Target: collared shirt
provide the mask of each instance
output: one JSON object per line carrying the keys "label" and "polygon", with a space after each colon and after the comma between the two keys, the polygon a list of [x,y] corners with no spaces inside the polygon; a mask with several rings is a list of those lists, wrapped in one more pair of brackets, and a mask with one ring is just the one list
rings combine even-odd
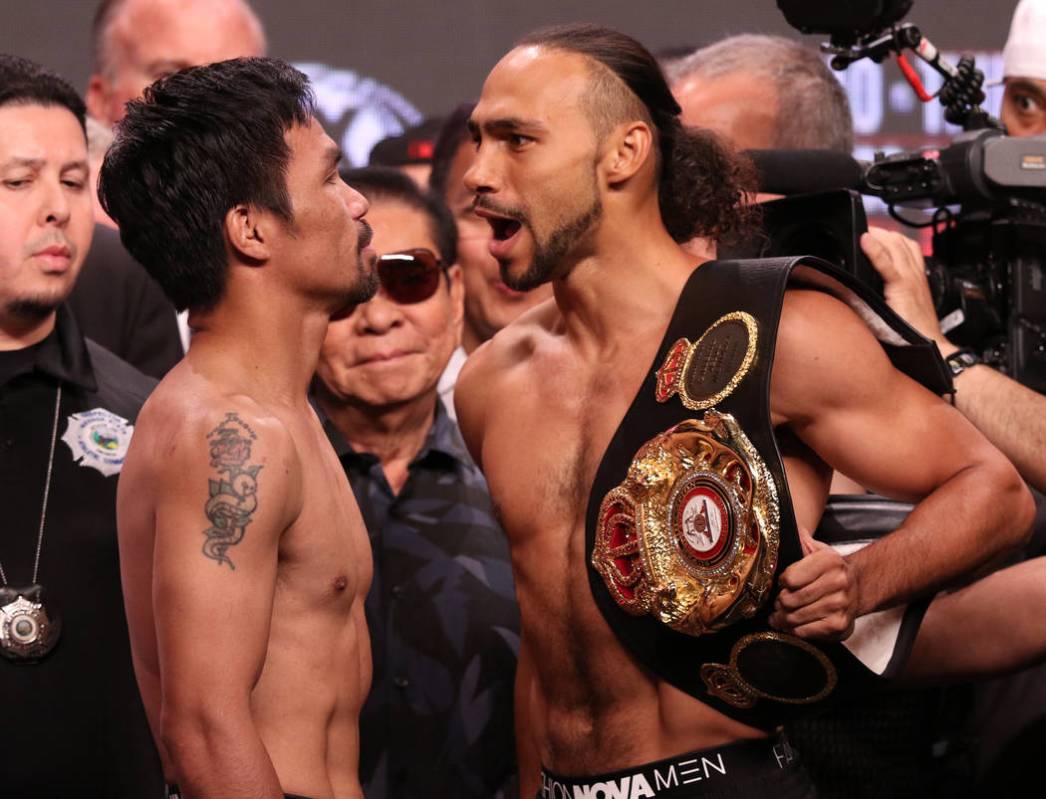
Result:
{"label": "collared shirt", "polygon": [[70,313],[59,310],[55,331],[38,344],[21,350],[0,352],[0,501],[4,506],[0,528],[0,561],[11,587],[31,584],[58,385],[63,387],[37,582],[44,587],[45,607],[61,616],[62,630],[56,648],[38,664],[21,664],[0,657],[0,711],[4,732],[0,755],[0,795],[15,797],[84,797],[112,799],[162,796],[163,777],[134,677],[121,590],[115,515],[117,474],[102,474],[118,470],[126,439],[124,422],[131,423],[155,382],[81,335]]}
{"label": "collared shirt", "polygon": [[408,478],[398,496],[393,494],[377,456],[354,451],[330,420],[324,418],[324,427],[345,469],[368,530],[374,554],[374,580],[365,604],[372,643],[374,666],[372,688],[360,719],[361,752],[360,775],[367,799],[385,799],[494,797],[514,781],[513,685],[519,642],[519,621],[506,539],[494,517],[485,481],[465,449],[458,429],[437,401],[434,421],[422,449],[410,464]]}
{"label": "collared shirt", "polygon": [[454,394],[457,380],[461,370],[467,360],[468,356],[463,347],[459,346],[453,352],[437,384],[437,392],[450,418],[456,422],[456,410],[454,404]]}

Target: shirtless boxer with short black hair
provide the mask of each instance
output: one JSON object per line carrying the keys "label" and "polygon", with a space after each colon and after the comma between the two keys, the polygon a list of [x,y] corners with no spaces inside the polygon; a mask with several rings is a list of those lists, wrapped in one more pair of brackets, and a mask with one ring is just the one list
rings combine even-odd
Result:
{"label": "shirtless boxer with short black hair", "polygon": [[[489,75],[471,121],[478,154],[465,179],[495,235],[490,247],[509,286],[521,289],[551,281],[555,297],[501,332],[472,356],[458,382],[457,405],[462,432],[484,472],[509,537],[524,631],[517,688],[523,795],[670,796],[807,795],[804,777],[790,768],[790,753],[765,743],[767,730],[741,722],[673,686],[637,661],[611,628],[593,597],[586,546],[586,512],[604,453],[646,379],[679,296],[694,271],[694,260],[677,244],[695,235],[716,235],[735,227],[744,203],[743,169],[704,133],[686,134],[677,120],[679,110],[653,58],[636,41],[612,31],[588,26],[567,26],[533,34],[504,57]],[[805,555],[778,574],[768,622],[798,640],[838,640],[848,636],[857,617],[910,599],[967,572],[1023,537],[1031,520],[1031,500],[1011,465],[949,405],[894,369],[866,325],[844,303],[821,291],[792,289],[784,295],[770,390],[770,415],[791,484],[799,532],[814,530],[822,509],[802,498],[817,493],[833,466],[885,494],[920,502],[897,532],[845,557],[804,537]]]}
{"label": "shirtless boxer with short black hair", "polygon": [[339,150],[314,119],[306,77],[282,62],[270,59],[239,59],[179,72],[151,86],[143,100],[131,103],[101,173],[100,194],[128,249],[151,273],[179,309],[190,309],[191,350],[155,390],[141,413],[119,486],[118,511],[121,564],[136,673],[164,764],[170,797],[272,799],[288,792],[317,799],[346,799],[363,796],[357,778],[358,714],[370,682],[370,652],[362,604],[371,580],[371,556],[362,521],[343,471],[306,397],[330,317],[372,296],[376,287],[365,200],[338,177]]}

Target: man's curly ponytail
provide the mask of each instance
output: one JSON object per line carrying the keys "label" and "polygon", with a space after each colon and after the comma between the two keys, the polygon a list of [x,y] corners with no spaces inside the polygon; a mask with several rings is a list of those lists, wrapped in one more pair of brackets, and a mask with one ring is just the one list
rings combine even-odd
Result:
{"label": "man's curly ponytail", "polygon": [[739,154],[718,135],[709,130],[684,128],[676,115],[659,124],[663,160],[659,181],[659,202],[662,218],[669,234],[678,242],[684,242],[696,236],[722,241],[734,241],[750,234],[759,214],[749,200],[755,191],[757,177],[754,165],[749,159]]}

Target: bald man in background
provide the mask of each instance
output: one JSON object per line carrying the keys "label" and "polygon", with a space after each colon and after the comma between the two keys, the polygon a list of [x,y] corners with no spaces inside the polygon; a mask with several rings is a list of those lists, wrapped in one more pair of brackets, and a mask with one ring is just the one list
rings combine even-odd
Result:
{"label": "bald man in background", "polygon": [[123,118],[125,102],[141,96],[145,88],[156,80],[186,67],[206,64],[244,56],[263,56],[267,48],[265,34],[260,21],[245,0],[103,0],[98,7],[92,29],[92,72],[85,100],[89,114],[97,120],[111,125]]}
{"label": "bald man in background", "polygon": [[96,10],[91,31],[92,72],[86,94],[90,166],[96,228],[92,247],[70,302],[85,334],[152,377],[161,378],[187,351],[189,334],[184,315],[176,318],[175,310],[143,268],[132,259],[109,228],[117,227],[98,204],[96,180],[102,159],[112,140],[110,128],[124,116],[126,102],[140,97],[146,87],[158,79],[189,66],[197,66],[238,57],[265,55],[267,46],[263,25],[245,0],[101,0]]}
{"label": "bald man in background", "polygon": [[[91,29],[91,49],[92,71],[85,98],[90,122],[99,123],[90,127],[92,174],[94,180],[111,137],[106,140],[105,132],[124,116],[126,102],[141,97],[145,88],[156,80],[181,69],[239,57],[265,55],[267,50],[265,33],[260,21],[245,0],[101,0],[96,10]],[[115,226],[95,200],[96,221],[111,227]]]}

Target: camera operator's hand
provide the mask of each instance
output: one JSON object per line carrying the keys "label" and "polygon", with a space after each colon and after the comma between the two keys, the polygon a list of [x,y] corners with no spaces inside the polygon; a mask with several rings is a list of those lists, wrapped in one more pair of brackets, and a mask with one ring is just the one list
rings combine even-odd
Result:
{"label": "camera operator's hand", "polygon": [[956,349],[941,332],[925,272],[925,262],[917,242],[900,233],[873,227],[861,237],[860,244],[873,266],[883,279],[885,299],[890,307],[921,334],[936,342],[943,355],[947,356]]}
{"label": "camera operator's hand", "polygon": [[[954,379],[956,406],[987,438],[1011,460],[1025,480],[1040,491],[1046,493],[1046,398],[986,365],[976,365],[966,369]],[[936,343],[945,358],[959,349],[941,333],[925,273],[925,263],[917,243],[899,233],[873,228],[860,239],[862,248],[884,281],[884,294],[888,305],[919,332]]]}

